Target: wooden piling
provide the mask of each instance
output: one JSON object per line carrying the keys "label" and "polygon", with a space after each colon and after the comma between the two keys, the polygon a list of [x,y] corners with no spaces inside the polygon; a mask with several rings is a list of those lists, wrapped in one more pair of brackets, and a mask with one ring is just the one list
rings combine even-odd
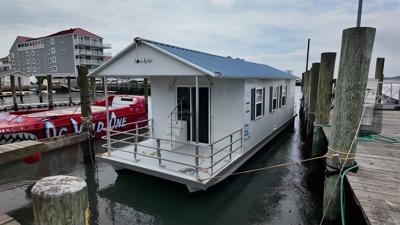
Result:
{"label": "wooden piling", "polygon": [[10,77],[10,82],[12,95],[13,103],[13,109],[16,111],[18,111],[18,106],[16,96],[15,81],[15,77],[16,76],[12,75]]}
{"label": "wooden piling", "polygon": [[308,114],[306,135],[307,139],[306,144],[307,148],[310,148],[310,153],[311,151],[312,142],[313,136],[314,126],[313,126],[315,118],[317,101],[318,89],[319,73],[320,67],[320,63],[312,63],[312,67],[310,79],[309,94],[309,101],[307,114]]}
{"label": "wooden piling", "polygon": [[106,91],[106,87],[105,89],[106,85],[105,83],[106,81],[104,77],[100,78],[102,79],[102,83],[103,93],[104,97],[106,93],[105,94]]}
{"label": "wooden piling", "polygon": [[71,77],[68,76],[67,79],[68,92],[69,96],[69,105],[72,105],[73,104],[72,97],[72,92],[71,81]]}
{"label": "wooden piling", "polygon": [[309,93],[310,76],[310,72],[309,70],[304,73],[303,96],[303,113],[304,115],[303,122],[301,125],[301,136],[304,138],[306,138],[307,128],[308,111]]}
{"label": "wooden piling", "polygon": [[53,109],[54,108],[53,101],[53,92],[52,94],[53,88],[52,79],[52,75],[47,75],[47,84],[48,82],[47,86],[48,90],[47,89],[48,93],[48,107],[49,109]]}
{"label": "wooden piling", "polygon": [[[323,208],[325,213],[325,220],[326,224],[340,224],[339,186],[337,187],[340,169],[352,165],[356,152],[358,129],[363,111],[363,106],[370,63],[376,29],[367,27],[358,27],[343,30],[339,70],[335,98],[335,102],[331,132],[331,136],[328,149],[326,164],[326,178],[324,188]],[[340,161],[334,159],[332,155],[339,155]],[[346,155],[350,158],[345,161]]]}
{"label": "wooden piling", "polygon": [[17,77],[18,81],[18,85],[20,96],[20,102],[23,103],[23,97],[22,84],[21,77],[19,76]]}
{"label": "wooden piling", "polygon": [[32,188],[32,202],[35,220],[35,225],[59,225],[72,224],[76,225],[81,224],[87,225],[89,217],[89,208],[87,183],[81,179],[76,177],[59,175],[60,176],[52,176],[43,178],[36,182],[36,183]]}
{"label": "wooden piling", "polygon": [[317,96],[316,111],[314,124],[317,124],[314,127],[311,157],[321,156],[321,155],[325,154],[327,147],[327,140],[322,129],[322,126],[327,126],[329,123],[329,117],[331,109],[331,100],[332,94],[333,78],[335,66],[336,53],[332,52],[321,53],[321,61],[320,65],[318,87]]}
{"label": "wooden piling", "polygon": [[377,58],[376,62],[375,75],[375,79],[378,79],[379,84],[378,82],[377,92],[377,96],[381,96],[382,94],[382,83],[384,79],[384,75],[383,70],[384,72],[384,66],[385,58]]}
{"label": "wooden piling", "polygon": [[38,87],[39,101],[41,103],[43,103],[43,95],[42,91],[43,87],[43,83],[44,77],[40,76],[35,78],[37,78]]}
{"label": "wooden piling", "polygon": [[3,88],[2,79],[4,78],[0,77],[0,100],[3,101],[2,86]]}
{"label": "wooden piling", "polygon": [[144,92],[145,104],[146,112],[148,112],[148,78],[144,78],[144,84],[143,82],[144,86]]}
{"label": "wooden piling", "polygon": [[91,99],[93,102],[96,101],[96,77],[90,77],[90,81],[91,95]]}
{"label": "wooden piling", "polygon": [[89,70],[83,66],[77,66],[78,74],[78,83],[80,90],[81,113],[82,121],[82,128],[81,132],[88,134],[88,141],[83,143],[82,142],[83,147],[83,151],[84,161],[87,163],[95,163],[95,153],[93,144],[94,142],[94,137],[93,124],[91,106],[91,101],[89,93],[89,79],[87,75]]}

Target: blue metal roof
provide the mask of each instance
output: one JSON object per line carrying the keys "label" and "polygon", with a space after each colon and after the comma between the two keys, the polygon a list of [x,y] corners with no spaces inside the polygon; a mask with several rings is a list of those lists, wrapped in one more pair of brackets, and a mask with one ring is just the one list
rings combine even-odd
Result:
{"label": "blue metal roof", "polygon": [[269,78],[292,79],[296,77],[288,73],[275,68],[268,65],[250,62],[238,58],[226,57],[211,54],[183,48],[162,43],[144,39],[136,38],[136,40],[144,41],[180,58],[186,61],[204,69],[220,77],[245,78]]}

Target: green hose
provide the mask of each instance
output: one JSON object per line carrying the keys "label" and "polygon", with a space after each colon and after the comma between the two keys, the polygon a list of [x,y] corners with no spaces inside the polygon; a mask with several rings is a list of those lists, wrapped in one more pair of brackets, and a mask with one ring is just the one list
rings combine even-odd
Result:
{"label": "green hose", "polygon": [[340,201],[341,213],[341,217],[342,225],[345,225],[345,215],[344,198],[344,188],[343,181],[344,183],[344,178],[348,172],[358,167],[358,165],[356,164],[352,166],[343,171],[341,175],[340,176],[341,181],[340,182]]}

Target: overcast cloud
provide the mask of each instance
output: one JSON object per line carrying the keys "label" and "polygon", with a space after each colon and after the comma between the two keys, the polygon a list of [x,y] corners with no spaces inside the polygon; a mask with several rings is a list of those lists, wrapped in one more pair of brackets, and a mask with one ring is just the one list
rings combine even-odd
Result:
{"label": "overcast cloud", "polygon": [[[319,61],[320,53],[326,51],[335,51],[339,56],[342,29],[355,26],[358,0],[324,0],[320,1],[294,0],[247,0],[226,0],[182,1],[174,0],[130,1],[116,0],[102,1],[98,0],[88,1],[69,0],[65,1],[40,1],[10,0],[1,2],[0,15],[0,56],[6,56],[17,35],[36,37],[47,35],[68,28],[81,27],[103,37],[105,42],[113,44],[111,51],[114,55],[126,46],[137,36],[158,41],[226,56],[239,57],[251,61],[267,64],[284,70],[292,68],[297,76],[304,70],[307,38],[311,38],[311,56],[310,63]],[[371,78],[374,72],[376,57],[385,57],[385,76],[400,76],[399,68],[400,54],[400,0],[364,0],[362,26],[369,26],[377,28],[370,73]]]}

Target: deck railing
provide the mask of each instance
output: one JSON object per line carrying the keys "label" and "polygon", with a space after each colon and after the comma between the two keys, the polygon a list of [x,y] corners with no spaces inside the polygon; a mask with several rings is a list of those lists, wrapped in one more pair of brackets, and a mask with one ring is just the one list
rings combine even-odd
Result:
{"label": "deck railing", "polygon": [[400,104],[400,81],[384,81],[382,82],[378,82],[378,91],[381,87],[382,93],[382,94],[377,96],[376,101],[377,104],[394,104],[390,101],[397,101],[397,104]]}
{"label": "deck railing", "polygon": [[[160,167],[165,167],[162,162],[168,162],[193,168],[197,178],[199,176],[199,172],[201,171],[210,175],[210,177],[222,170],[225,166],[231,162],[233,154],[241,151],[243,146],[242,129],[237,130],[207,145],[203,144],[197,144],[189,142],[183,142],[167,139],[154,137],[152,121],[152,119],[146,120],[125,124],[135,128],[132,129],[121,131],[112,130],[110,136],[110,148],[113,152],[117,150],[128,153],[133,154],[133,162],[138,162],[140,157],[151,158],[157,160]],[[180,144],[188,149],[194,149],[194,153],[188,152],[181,152],[161,147],[161,142],[165,142],[173,144]],[[179,155],[193,158],[193,164],[191,164],[181,160],[168,158],[164,157],[164,153],[168,153],[171,155]],[[156,150],[156,155],[151,155],[139,152],[137,147],[142,147]],[[144,140],[148,140],[150,139],[155,140],[156,146],[145,144]],[[210,161],[205,165],[200,165],[200,161],[201,159]],[[209,154],[200,153],[200,149],[204,150],[204,149],[208,150]],[[128,146],[133,146],[133,152],[129,150]],[[226,165],[216,167],[224,161]],[[107,143],[102,146],[107,147]]]}

